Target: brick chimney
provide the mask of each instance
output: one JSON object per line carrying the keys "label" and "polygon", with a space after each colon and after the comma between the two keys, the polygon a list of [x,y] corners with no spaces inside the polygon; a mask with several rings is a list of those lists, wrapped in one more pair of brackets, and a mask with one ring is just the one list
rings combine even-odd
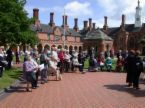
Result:
{"label": "brick chimney", "polygon": [[54,19],[54,13],[52,11],[50,14],[50,20],[49,25],[51,26],[55,26]]}
{"label": "brick chimney", "polygon": [[121,26],[122,30],[125,30],[125,27],[126,17],[123,13],[122,18]]}
{"label": "brick chimney", "polygon": [[65,25],[67,26],[68,25],[67,20],[68,20],[68,16],[66,14],[65,16]]}
{"label": "brick chimney", "polygon": [[96,23],[93,23],[93,29],[96,29]]}
{"label": "brick chimney", "polygon": [[108,29],[107,16],[104,16],[104,24],[103,29],[106,30]]}
{"label": "brick chimney", "polygon": [[84,21],[84,30],[87,30],[88,28],[88,21]]}
{"label": "brick chimney", "polygon": [[76,31],[78,31],[79,27],[78,29],[78,18],[75,18],[74,21],[74,28],[72,28]]}
{"label": "brick chimney", "polygon": [[62,26],[65,26],[63,25],[68,26],[67,24],[67,20],[68,16],[66,15],[64,16],[63,14],[62,19],[63,17],[63,22]]}
{"label": "brick chimney", "polygon": [[33,17],[35,20],[39,20],[39,9],[38,8],[34,8],[33,11]]}
{"label": "brick chimney", "polygon": [[91,31],[92,27],[92,18],[89,18],[89,28]]}
{"label": "brick chimney", "polygon": [[40,25],[39,14],[39,9],[38,8],[34,8],[33,11],[33,15],[35,27],[36,25],[38,29],[39,27],[40,29]]}

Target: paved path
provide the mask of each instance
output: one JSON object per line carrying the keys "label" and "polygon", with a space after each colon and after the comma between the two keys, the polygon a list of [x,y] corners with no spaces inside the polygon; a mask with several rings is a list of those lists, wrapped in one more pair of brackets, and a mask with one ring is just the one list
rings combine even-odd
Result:
{"label": "paved path", "polygon": [[125,74],[121,73],[111,73],[101,72],[98,72],[94,73],[88,73],[84,74],[74,73],[67,73],[63,74],[63,80],[61,81],[53,81],[54,77],[50,77],[52,81],[50,81],[46,84],[42,85],[37,89],[32,91],[33,92],[25,92],[25,88],[23,87],[18,87],[20,88],[16,91],[9,91],[10,95],[2,100],[0,102],[0,108],[145,108],[145,84],[141,84],[141,90],[136,90],[132,88],[127,88],[125,85]]}

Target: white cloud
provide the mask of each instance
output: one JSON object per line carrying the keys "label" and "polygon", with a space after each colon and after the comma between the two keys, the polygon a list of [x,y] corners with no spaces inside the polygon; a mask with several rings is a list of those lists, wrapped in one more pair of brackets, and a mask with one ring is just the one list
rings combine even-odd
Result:
{"label": "white cloud", "polygon": [[74,2],[67,3],[64,7],[66,11],[67,15],[71,16],[72,17],[78,17],[87,16],[91,16],[93,13],[90,7],[90,3],[88,2],[81,3],[77,1],[72,1]]}

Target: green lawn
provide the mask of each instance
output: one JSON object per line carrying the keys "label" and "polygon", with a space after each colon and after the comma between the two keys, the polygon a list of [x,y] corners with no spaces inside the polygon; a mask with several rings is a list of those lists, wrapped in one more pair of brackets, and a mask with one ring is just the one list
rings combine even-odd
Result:
{"label": "green lawn", "polygon": [[22,71],[20,69],[14,68],[16,69],[5,70],[3,74],[3,76],[4,77],[0,78],[0,89],[1,89],[5,88],[9,86],[13,83],[22,75]]}
{"label": "green lawn", "polygon": [[[113,59],[112,60],[113,64],[112,62],[112,70],[114,71],[116,67],[116,65],[117,59],[115,58]],[[84,68],[87,69],[88,69],[89,65],[89,59],[86,59],[84,63]]]}

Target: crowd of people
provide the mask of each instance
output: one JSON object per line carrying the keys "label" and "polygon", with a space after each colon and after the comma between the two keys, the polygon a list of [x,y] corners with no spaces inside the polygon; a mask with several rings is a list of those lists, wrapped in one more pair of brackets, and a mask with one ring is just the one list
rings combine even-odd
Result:
{"label": "crowd of people", "polygon": [[35,48],[30,51],[25,51],[25,53],[19,52],[21,51],[16,50],[15,53],[11,50],[11,48],[4,52],[1,48],[0,51],[0,77],[2,77],[3,73],[4,67],[7,67],[9,69],[11,68],[13,60],[13,56],[15,55],[16,64],[20,64],[20,55],[24,55],[23,69],[24,75],[23,73],[23,78],[26,79],[27,85],[27,91],[31,91],[30,86],[30,82],[33,89],[38,87],[38,80],[40,77],[41,84],[47,83],[49,80],[49,76],[54,75],[56,76],[56,80],[62,80],[62,74],[65,72],[73,72],[78,71],[83,74],[85,73],[84,68],[85,61],[88,60],[89,64],[88,71],[92,72],[93,71],[112,71],[114,58],[116,60],[115,69],[114,71],[118,72],[123,71],[127,73],[126,83],[127,81],[129,87],[133,86],[133,88],[139,89],[139,81],[140,73],[144,71],[145,63],[145,59],[141,60],[143,59],[139,56],[141,52],[132,50],[128,52],[122,52],[120,49],[116,54],[111,52],[101,52],[100,54],[96,54],[93,48],[89,51],[81,51],[73,50],[69,51],[62,48],[63,49],[57,49],[56,47],[52,47],[51,50],[47,49],[45,49],[39,54],[37,50]]}
{"label": "crowd of people", "polygon": [[70,51],[62,49],[58,50],[56,47],[52,47],[51,51],[48,49],[44,49],[44,51],[40,54],[38,54],[38,52],[34,50],[31,52],[26,51],[24,59],[23,69],[24,75],[25,80],[26,78],[27,84],[27,91],[31,91],[33,89],[30,89],[29,83],[31,83],[32,88],[37,88],[38,86],[38,79],[40,75],[40,78],[41,84],[47,83],[49,81],[49,77],[50,75],[54,75],[56,76],[56,80],[62,80],[62,73],[65,72],[71,72],[76,70],[77,69],[82,73],[84,73],[83,68],[84,62],[84,58],[82,52],[78,52],[74,50],[71,51],[73,52],[68,52]]}

